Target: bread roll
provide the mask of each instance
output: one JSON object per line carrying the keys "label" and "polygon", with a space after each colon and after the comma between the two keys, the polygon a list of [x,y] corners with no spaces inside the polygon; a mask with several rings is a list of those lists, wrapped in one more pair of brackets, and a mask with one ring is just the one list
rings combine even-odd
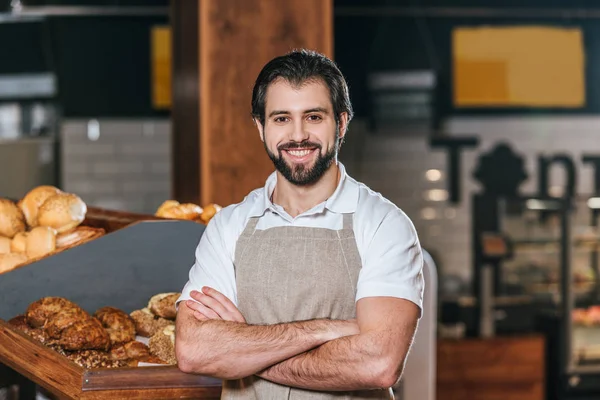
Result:
{"label": "bread roll", "polygon": [[28,232],[18,232],[13,238],[10,244],[10,252],[17,253],[26,253],[27,239]]}
{"label": "bread roll", "polygon": [[56,232],[54,229],[44,226],[39,226],[32,229],[28,234],[26,240],[26,251],[29,258],[41,257],[50,253],[56,249]]}
{"label": "bread roll", "polygon": [[208,223],[214,216],[214,215],[222,209],[222,207],[216,204],[209,204],[208,206],[204,207],[203,211],[201,215],[201,219],[204,223]]}
{"label": "bread roll", "polygon": [[74,194],[66,193],[61,193],[48,198],[41,206],[38,213],[38,225],[50,227],[54,229],[59,233],[63,233],[71,230],[77,227],[85,218],[87,211],[87,207],[81,198]]}
{"label": "bread roll", "polygon": [[6,254],[0,254],[0,274],[6,272],[10,271],[21,264],[25,263],[28,259],[24,253],[8,253]]}
{"label": "bread roll", "polygon": [[148,345],[151,354],[172,365],[177,364],[176,354],[175,353],[175,325],[170,325],[155,333],[150,339]]}
{"label": "bread roll", "polygon": [[15,203],[8,199],[0,198],[0,236],[12,238],[18,233],[26,230],[25,218],[22,212]]}
{"label": "bread roll", "polygon": [[178,201],[172,200],[166,200],[160,205],[155,214],[155,216],[162,217],[164,212],[168,209],[179,205],[180,204]]}
{"label": "bread roll", "polygon": [[11,239],[4,237],[0,236],[0,254],[4,254],[12,252],[11,251],[11,243],[12,243]]}
{"label": "bread roll", "polygon": [[41,206],[48,198],[63,192],[54,186],[44,185],[35,188],[28,192],[18,204],[24,215],[28,226],[33,227],[37,226],[37,219],[38,211]]}
{"label": "bread roll", "polygon": [[155,315],[167,319],[175,319],[177,315],[177,311],[175,305],[176,301],[182,295],[179,293],[161,293],[163,294],[158,294],[152,297],[149,302],[147,308]]}
{"label": "bread roll", "polygon": [[147,308],[142,309],[133,311],[130,315],[134,321],[136,329],[136,333],[141,336],[146,337],[150,337],[154,335],[157,331],[162,329],[172,324],[172,321],[156,316]]}
{"label": "bread roll", "polygon": [[203,210],[201,207],[195,204],[191,203],[185,203],[174,207],[169,208],[163,211],[159,216],[165,218],[174,219],[189,220],[193,220],[201,217]]}

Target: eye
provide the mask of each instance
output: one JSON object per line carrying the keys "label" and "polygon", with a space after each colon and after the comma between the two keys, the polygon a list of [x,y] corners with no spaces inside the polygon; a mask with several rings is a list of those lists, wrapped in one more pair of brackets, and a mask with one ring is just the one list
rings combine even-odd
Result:
{"label": "eye", "polygon": [[312,122],[317,122],[322,120],[322,117],[320,115],[312,114],[307,117],[308,120]]}
{"label": "eye", "polygon": [[289,119],[290,118],[283,116],[279,116],[281,117],[277,117],[273,120],[277,123],[283,123],[288,121]]}

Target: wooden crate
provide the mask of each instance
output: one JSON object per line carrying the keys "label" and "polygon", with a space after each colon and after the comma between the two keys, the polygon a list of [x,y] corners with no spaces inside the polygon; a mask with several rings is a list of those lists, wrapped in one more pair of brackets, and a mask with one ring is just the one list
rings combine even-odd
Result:
{"label": "wooden crate", "polygon": [[155,221],[139,221],[119,227],[113,224],[116,230],[100,238],[9,272],[0,276],[0,362],[21,374],[61,399],[100,399],[123,398],[133,399],[176,398],[219,399],[221,389],[221,380],[181,373],[176,366],[169,366],[87,370],[77,365],[58,353],[16,330],[5,321],[24,312],[31,302],[46,296],[58,296],[70,299],[91,313],[103,306],[113,306],[128,312],[145,307],[151,295],[181,290],[194,259],[194,250],[205,228],[196,222],[159,219]]}
{"label": "wooden crate", "polygon": [[219,399],[221,388],[221,380],[181,373],[176,366],[118,368],[114,369],[84,369],[53,350],[17,331],[0,319],[0,359],[4,364],[43,387],[60,398],[75,399],[118,399],[122,398],[135,399],[182,398]]}

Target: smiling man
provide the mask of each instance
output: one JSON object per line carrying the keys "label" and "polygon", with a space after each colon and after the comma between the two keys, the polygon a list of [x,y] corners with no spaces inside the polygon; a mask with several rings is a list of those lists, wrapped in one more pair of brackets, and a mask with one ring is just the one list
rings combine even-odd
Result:
{"label": "smiling man", "polygon": [[398,207],[349,176],[337,157],[353,113],[345,79],[335,64],[324,55],[302,49],[271,60],[258,75],[252,95],[252,114],[267,153],[276,167],[264,187],[251,192],[241,203],[224,208],[211,220],[196,250],[196,260],[178,303],[176,350],[179,368],[185,372],[224,378],[222,399],[393,399],[391,388],[400,377],[421,314],[423,285],[421,248],[413,224]]}

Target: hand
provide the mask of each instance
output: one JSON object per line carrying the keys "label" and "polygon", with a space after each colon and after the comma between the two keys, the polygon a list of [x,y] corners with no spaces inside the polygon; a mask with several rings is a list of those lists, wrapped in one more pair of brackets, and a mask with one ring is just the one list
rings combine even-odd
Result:
{"label": "hand", "polygon": [[245,319],[241,313],[233,303],[225,296],[216,290],[209,287],[203,287],[202,292],[192,291],[189,295],[196,301],[190,300],[186,300],[186,306],[192,310],[195,318],[201,321],[212,319],[218,319],[233,322],[247,323]]}

